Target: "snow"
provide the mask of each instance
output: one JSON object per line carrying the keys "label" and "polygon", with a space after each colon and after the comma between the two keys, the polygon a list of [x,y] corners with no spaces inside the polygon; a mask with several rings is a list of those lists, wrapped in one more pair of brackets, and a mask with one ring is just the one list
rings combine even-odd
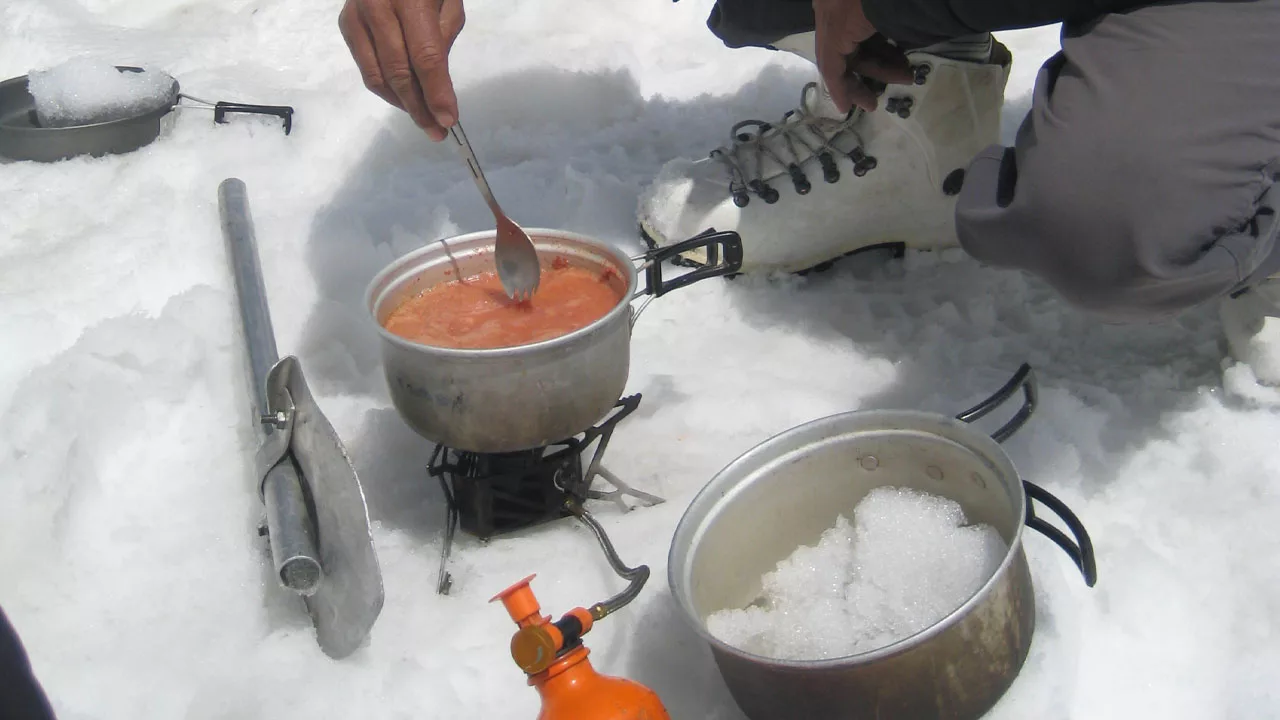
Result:
{"label": "snow", "polygon": [[707,617],[707,629],[713,636],[739,649],[759,655],[788,660],[822,660],[869,652],[905,639],[937,623],[963,605],[991,578],[1009,549],[993,526],[969,523],[960,504],[950,499],[906,488],[884,486],[873,489],[853,508],[853,521],[840,514],[834,526],[825,531],[815,545],[799,547],[762,578],[762,596],[745,608],[716,611]]}
{"label": "snow", "polygon": [[[197,97],[295,106],[294,133],[284,136],[278,118],[241,116],[216,126],[207,111],[180,109],[162,139],[126,157],[2,165],[0,186],[0,601],[28,648],[35,669],[62,719],[534,718],[539,701],[507,654],[513,624],[489,597],[530,573],[547,614],[602,600],[622,589],[586,528],[567,521],[488,544],[458,537],[452,596],[433,594],[443,519],[438,489],[422,477],[431,449],[390,409],[361,295],[369,277],[393,257],[434,238],[493,226],[461,162],[364,89],[336,28],[337,0],[8,0],[0,5],[0,76],[12,77],[83,54],[164,69]],[[1100,581],[1090,590],[1066,556],[1046,538],[1027,533],[1039,623],[1027,666],[990,718],[1276,718],[1280,589],[1277,534],[1280,417],[1247,376],[1225,363],[1215,307],[1152,327],[1108,327],[1075,313],[1033,277],[987,269],[954,253],[860,258],[808,279],[707,281],[654,301],[636,323],[628,392],[643,392],[641,407],[621,424],[607,451],[608,465],[625,480],[669,502],[622,515],[604,506],[598,516],[628,564],[648,563],[654,575],[638,599],[587,635],[596,667],[652,686],[676,718],[740,719],[705,647],[679,619],[664,582],[668,541],[686,503],[724,464],[772,434],[830,413],[881,406],[957,413],[997,389],[1024,360],[1034,364],[1043,390],[1035,416],[1005,447],[1021,472],[1071,505],[1093,533]],[[468,134],[506,211],[523,224],[587,232],[636,250],[634,199],[667,158],[701,156],[743,118],[779,118],[813,74],[801,61],[760,50],[728,51],[704,28],[709,0],[474,2],[451,60]],[[273,586],[268,559],[256,535],[248,403],[232,282],[217,220],[216,186],[229,175],[247,182],[280,349],[296,355],[364,481],[388,598],[366,648],[340,662],[322,655],[296,602]],[[1057,48],[1055,27],[1005,34],[1016,55],[1004,131],[1010,139],[1039,63]]]}
{"label": "snow", "polygon": [[28,91],[32,96],[41,125],[47,127],[64,127],[104,122],[138,116],[165,106],[171,99],[173,78],[164,73],[145,68],[140,72],[118,70],[113,63],[85,55],[73,57],[52,67],[32,69],[28,75]]}

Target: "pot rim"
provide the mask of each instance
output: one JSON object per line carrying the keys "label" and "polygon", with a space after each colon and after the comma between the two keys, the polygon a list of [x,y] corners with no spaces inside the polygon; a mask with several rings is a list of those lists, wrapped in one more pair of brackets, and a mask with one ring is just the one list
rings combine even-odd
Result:
{"label": "pot rim", "polygon": [[443,254],[449,243],[466,243],[487,238],[491,249],[496,243],[497,229],[478,231],[439,239],[395,258],[374,276],[365,288],[365,311],[384,340],[404,349],[459,359],[496,359],[514,355],[548,351],[575,343],[606,325],[617,321],[620,315],[631,315],[635,310],[630,304],[637,295],[638,274],[633,258],[614,246],[595,237],[564,230],[545,228],[523,228],[535,243],[539,240],[568,240],[582,243],[617,261],[626,282],[626,289],[618,303],[606,314],[589,324],[566,334],[529,344],[494,348],[450,348],[414,342],[388,331],[376,317],[378,288],[389,278],[403,272],[406,265],[427,256]]}
{"label": "pot rim", "polygon": [[[1019,474],[1011,459],[996,441],[967,423],[941,413],[904,409],[872,409],[847,411],[818,418],[777,433],[743,452],[714,475],[689,502],[673,533],[667,559],[668,588],[685,620],[701,638],[716,650],[754,663],[799,670],[821,670],[866,665],[913,650],[948,630],[988,599],[995,585],[1007,574],[1019,555],[1023,553],[1023,533],[1026,528],[1026,510],[1028,499]],[[1017,524],[1002,561],[981,586],[961,605],[928,627],[888,645],[855,654],[816,660],[790,660],[755,654],[724,642],[710,633],[693,608],[689,588],[676,574],[675,567],[687,567],[691,547],[706,524],[704,518],[695,525],[690,518],[695,508],[701,504],[714,507],[726,493],[741,484],[745,477],[731,478],[744,466],[759,464],[761,455],[773,462],[810,443],[795,447],[787,447],[794,438],[824,426],[839,426],[856,418],[860,423],[873,422],[883,430],[899,428],[933,435],[963,445],[966,450],[1004,466],[1017,490]],[[942,426],[955,432],[960,439],[947,438],[927,428],[929,424]],[[676,562],[677,545],[683,546],[684,561]],[[862,428],[850,432],[856,434],[877,428]]]}

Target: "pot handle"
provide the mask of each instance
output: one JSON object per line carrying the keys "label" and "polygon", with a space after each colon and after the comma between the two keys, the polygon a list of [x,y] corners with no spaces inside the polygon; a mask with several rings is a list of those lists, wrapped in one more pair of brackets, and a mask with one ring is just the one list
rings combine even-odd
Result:
{"label": "pot handle", "polygon": [[[1023,480],[1023,487],[1028,498],[1025,521],[1026,526],[1041,533],[1063,549],[1081,571],[1087,587],[1094,587],[1097,577],[1096,560],[1090,536],[1084,526],[1072,511],[1060,500],[1044,489],[1030,482]],[[1074,542],[1064,533],[1035,514],[1032,500],[1040,502],[1049,507],[1067,526],[1075,537]]]}
{"label": "pot handle", "polygon": [[[1024,480],[1023,485],[1027,498],[1025,522],[1026,526],[1043,534],[1064,550],[1082,572],[1087,586],[1094,587],[1097,575],[1095,555],[1090,537],[1083,524],[1063,502],[1041,487]],[[957,416],[958,420],[969,423],[982,418],[1000,406],[1021,389],[1023,393],[1023,404],[1014,417],[991,435],[998,442],[1004,442],[1024,426],[1038,404],[1038,388],[1033,370],[1029,364],[1023,363],[1013,377],[992,396]],[[1034,501],[1042,502],[1059,517],[1075,537],[1074,542],[1064,533],[1035,514]]]}
{"label": "pot handle", "polygon": [[1024,396],[1023,404],[1016,414],[1006,424],[991,435],[994,440],[1002,443],[1022,428],[1036,408],[1038,400],[1038,390],[1033,370],[1029,364],[1023,363],[1017,372],[1003,387],[990,397],[972,408],[956,416],[962,422],[970,423],[985,416],[997,408],[1014,395],[1021,388]]}
{"label": "pot handle", "polygon": [[199,105],[193,107],[204,106],[204,109],[212,109],[214,113],[214,121],[218,124],[225,124],[227,114],[232,113],[259,114],[276,116],[283,120],[285,134],[289,135],[292,128],[292,120],[295,109],[290,106],[280,106],[248,104],[224,101],[211,102],[180,92],[179,99],[187,99]]}
{"label": "pot handle", "polygon": [[291,131],[294,108],[287,106],[277,106],[246,104],[223,101],[218,101],[214,107],[214,123],[225,124],[227,113],[265,114],[280,117],[283,121],[285,135],[289,135]]}
{"label": "pot handle", "polygon": [[[696,236],[672,245],[651,250],[633,259],[645,261],[639,269],[645,270],[646,286],[640,294],[648,294],[655,298],[675,290],[711,277],[731,275],[739,271],[742,263],[743,253],[741,238],[736,232],[708,230]],[[704,246],[707,252],[707,264],[701,268],[667,280],[662,279],[662,263],[684,252]]]}

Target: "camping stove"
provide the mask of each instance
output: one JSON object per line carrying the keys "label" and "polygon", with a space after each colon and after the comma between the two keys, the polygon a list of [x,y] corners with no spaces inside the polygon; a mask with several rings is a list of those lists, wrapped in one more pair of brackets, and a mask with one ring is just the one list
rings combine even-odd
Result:
{"label": "camping stove", "polygon": [[[605,532],[583,507],[588,500],[613,501],[624,513],[632,508],[624,498],[631,497],[638,506],[653,506],[665,500],[630,487],[602,465],[601,460],[616,424],[636,409],[642,396],[637,394],[621,398],[609,415],[594,426],[570,438],[540,448],[510,453],[491,454],[460,451],[437,445],[428,466],[428,474],[440,480],[448,508],[437,593],[448,594],[453,580],[447,568],[457,528],[484,541],[502,535],[572,516],[578,517],[594,532],[615,572],[630,581],[639,570],[626,567],[618,558]],[[584,471],[583,454],[598,440],[595,451]],[[612,489],[602,490],[592,486],[597,477],[605,481]]]}

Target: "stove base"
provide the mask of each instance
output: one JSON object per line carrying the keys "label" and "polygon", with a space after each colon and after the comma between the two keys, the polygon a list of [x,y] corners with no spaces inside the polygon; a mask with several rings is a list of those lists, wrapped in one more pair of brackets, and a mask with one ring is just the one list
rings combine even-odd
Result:
{"label": "stove base", "polygon": [[[483,541],[575,515],[587,515],[583,505],[589,500],[610,501],[625,513],[637,506],[651,506],[663,503],[665,499],[630,487],[600,463],[616,424],[637,408],[642,395],[636,394],[619,399],[612,413],[599,423],[572,438],[541,448],[513,453],[487,454],[468,452],[437,446],[428,467],[428,474],[439,479],[446,501],[448,514],[437,593],[447,595],[453,580],[447,569],[455,532],[459,528]],[[597,440],[598,446],[584,472],[583,454]],[[612,489],[593,489],[594,480],[603,479]],[[606,536],[601,541],[607,555],[611,552]],[[631,498],[635,505],[628,505],[625,498]],[[581,518],[592,525],[589,516]]]}

